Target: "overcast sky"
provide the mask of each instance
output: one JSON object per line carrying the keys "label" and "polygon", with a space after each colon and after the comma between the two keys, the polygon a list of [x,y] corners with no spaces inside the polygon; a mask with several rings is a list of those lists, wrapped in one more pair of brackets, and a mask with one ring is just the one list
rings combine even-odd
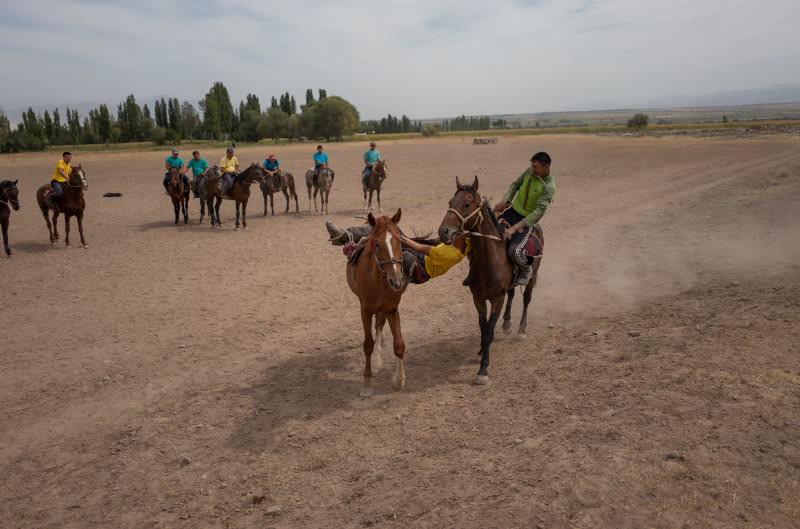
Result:
{"label": "overcast sky", "polygon": [[303,103],[306,88],[326,88],[329,95],[339,95],[355,104],[364,119],[393,114],[421,118],[464,114],[515,113],[628,106],[673,94],[701,95],[721,91],[755,88],[800,81],[800,0],[462,0],[451,2],[432,0],[379,1],[339,0],[335,2],[231,0],[110,0],[0,0],[0,105],[7,107],[101,101],[115,104],[132,92],[139,100],[162,94],[196,103],[216,80],[225,82],[235,106],[250,91],[268,103],[270,97],[288,91]]}

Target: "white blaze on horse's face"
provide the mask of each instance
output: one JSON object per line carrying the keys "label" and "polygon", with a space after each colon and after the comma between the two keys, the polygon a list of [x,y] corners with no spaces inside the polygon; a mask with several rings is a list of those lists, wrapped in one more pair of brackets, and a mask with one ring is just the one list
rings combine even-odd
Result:
{"label": "white blaze on horse's face", "polygon": [[[391,232],[387,230],[385,239],[387,248],[389,253],[389,258],[392,260],[396,259],[393,254],[392,239]],[[393,263],[392,266],[395,273],[401,274],[402,272],[397,270],[399,265],[397,263]]]}
{"label": "white blaze on horse's face", "polygon": [[81,185],[84,189],[88,188],[88,183],[87,183],[84,171],[82,169],[77,172],[77,173],[81,181]]}

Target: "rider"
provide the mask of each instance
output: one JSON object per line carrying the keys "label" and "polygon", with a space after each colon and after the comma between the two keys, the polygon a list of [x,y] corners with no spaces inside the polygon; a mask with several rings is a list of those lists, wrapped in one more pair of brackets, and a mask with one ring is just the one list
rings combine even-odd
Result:
{"label": "rider", "polygon": [[72,153],[68,151],[62,152],[62,159],[58,161],[55,166],[53,175],[51,179],[50,186],[53,192],[48,198],[51,205],[54,205],[57,200],[63,197],[64,193],[63,186],[68,183],[72,170],[70,163],[72,158]]}
{"label": "rider", "polygon": [[376,141],[371,141],[369,145],[369,150],[365,151],[363,158],[364,158],[365,166],[363,173],[363,180],[362,184],[365,189],[367,185],[367,180],[369,176],[372,169],[380,158],[380,154],[376,147]]}
{"label": "rider", "polygon": [[[317,148],[317,152],[314,153],[313,157],[315,165],[313,176],[313,181],[314,185],[317,185],[318,175],[320,170],[323,165],[328,167],[328,155],[323,152],[323,146],[318,144]],[[333,175],[331,175],[331,185],[333,182]]]}
{"label": "rider", "polygon": [[[402,252],[402,267],[404,276],[408,278],[411,283],[423,283],[434,277],[442,276],[451,268],[462,260],[471,250],[471,239],[462,235],[457,236],[451,245],[441,243],[434,246],[417,242],[401,234]],[[331,221],[326,221],[326,227],[331,237],[330,242],[334,245],[356,244],[364,237],[368,237],[373,227],[366,225],[348,228],[344,230],[338,229]]]}
{"label": "rider", "polygon": [[226,155],[221,159],[220,166],[221,175],[225,182],[225,189],[229,191],[233,185],[233,177],[239,174],[239,163],[237,157],[235,157],[233,148],[228,147],[226,151]]}
{"label": "rider", "polygon": [[200,176],[203,175],[208,168],[208,164],[206,160],[200,156],[200,152],[196,150],[192,152],[193,158],[187,163],[187,168],[192,170],[193,176],[194,192],[194,196],[198,197],[197,188],[197,183]]}
{"label": "rider", "polygon": [[169,194],[170,170],[173,167],[177,167],[184,184],[185,188],[188,189],[188,179],[185,173],[184,161],[179,156],[179,152],[177,149],[173,149],[171,155],[165,159],[165,166],[166,172],[163,180],[163,184],[167,194]]}
{"label": "rider", "polygon": [[556,189],[554,181],[550,173],[551,157],[545,152],[537,152],[531,159],[531,166],[522,173],[510,186],[503,199],[495,205],[494,212],[510,226],[502,234],[503,239],[510,240],[508,247],[508,254],[512,261],[519,266],[519,272],[515,278],[514,285],[525,286],[531,278],[533,257],[526,255],[523,248],[533,233],[537,222],[541,219],[552,200]]}
{"label": "rider", "polygon": [[278,160],[274,154],[269,154],[265,160],[262,165],[268,175],[274,179],[280,172],[280,164]]}

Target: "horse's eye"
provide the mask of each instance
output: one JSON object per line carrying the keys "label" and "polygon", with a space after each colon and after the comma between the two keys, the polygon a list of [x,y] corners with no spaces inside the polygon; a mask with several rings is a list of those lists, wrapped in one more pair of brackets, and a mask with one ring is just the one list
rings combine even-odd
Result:
{"label": "horse's eye", "polygon": [[471,207],[471,203],[467,203],[462,206],[466,209],[467,209]]}

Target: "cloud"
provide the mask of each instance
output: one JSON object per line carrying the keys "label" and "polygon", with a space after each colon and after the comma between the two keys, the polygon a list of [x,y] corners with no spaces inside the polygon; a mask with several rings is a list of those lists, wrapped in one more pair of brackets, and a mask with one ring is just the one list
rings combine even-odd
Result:
{"label": "cloud", "polygon": [[353,102],[365,118],[404,113],[414,118],[467,114],[525,112],[577,108],[597,99],[631,103],[677,93],[702,93],[798,81],[797,72],[775,67],[762,67],[756,80],[739,73],[737,63],[782,64],[778,59],[800,52],[800,35],[794,26],[800,17],[800,4],[793,0],[744,1],[566,0],[517,1],[513,0],[446,2],[413,0],[401,3],[348,0],[327,4],[303,0],[291,3],[248,0],[145,1],[44,0],[0,6],[0,60],[13,75],[0,78],[1,104],[61,102],[93,100],[115,103],[132,91],[139,99],[162,93],[197,102],[215,80],[224,81],[235,103],[252,91],[265,101],[288,90],[301,100],[306,88],[324,88]]}

